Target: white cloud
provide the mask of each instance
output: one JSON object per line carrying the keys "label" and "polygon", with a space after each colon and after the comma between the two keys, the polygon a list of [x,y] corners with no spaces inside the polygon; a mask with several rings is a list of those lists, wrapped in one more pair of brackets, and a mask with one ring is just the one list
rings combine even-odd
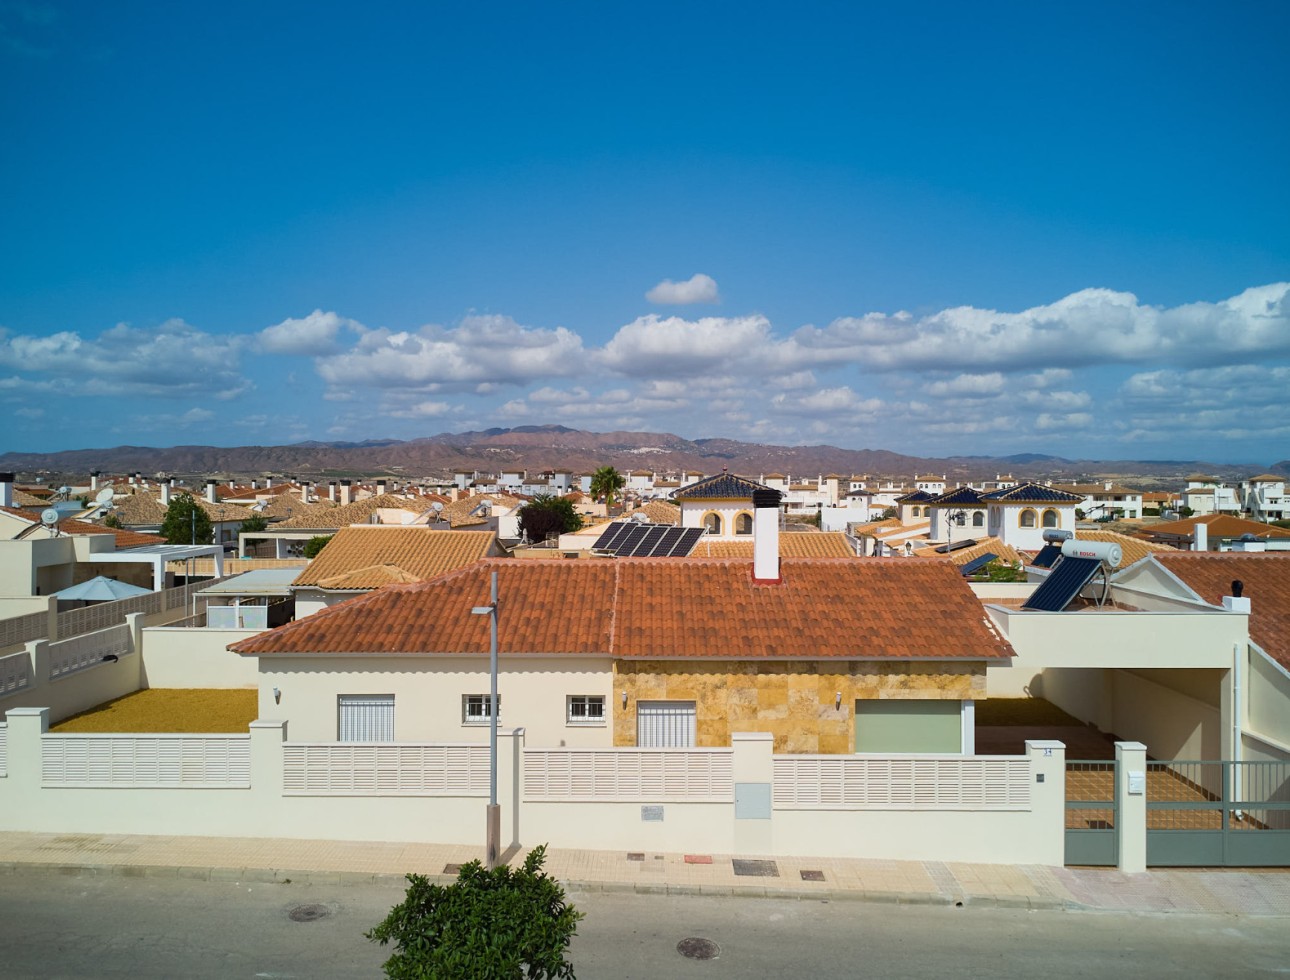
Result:
{"label": "white cloud", "polygon": [[765,358],[774,352],[776,342],[772,336],[769,320],[759,315],[729,318],[708,317],[692,321],[677,317],[661,317],[652,314],[637,319],[621,328],[594,358],[599,365],[622,374],[637,377],[645,376],[682,377],[706,373],[715,369],[726,371],[755,368],[758,375],[766,368]]}
{"label": "white cloud", "polygon": [[682,282],[665,279],[649,290],[644,296],[649,302],[660,305],[716,304],[720,302],[718,286],[715,280],[705,274],[699,273]]}
{"label": "white cloud", "polygon": [[194,407],[183,413],[165,413],[149,415],[137,415],[132,417],[132,421],[136,426],[151,429],[187,428],[211,421],[216,417],[214,412],[204,408]]}
{"label": "white cloud", "polygon": [[337,339],[342,328],[361,334],[364,330],[360,323],[341,317],[335,313],[316,309],[304,318],[288,318],[259,332],[257,336],[259,348],[266,353],[307,356],[323,356],[338,351]]}
{"label": "white cloud", "polygon": [[452,414],[459,409],[447,402],[425,400],[400,409],[391,409],[386,413],[394,417],[408,419],[441,418]]}
{"label": "white cloud", "polygon": [[32,375],[43,375],[61,394],[123,396],[204,394],[217,396],[245,391],[251,384],[239,374],[238,364],[245,337],[208,334],[180,320],[169,320],[154,328],[136,328],[121,323],[89,339],[72,330],[46,336],[0,333],[0,365]]}
{"label": "white cloud", "polygon": [[876,313],[837,319],[824,328],[803,327],[791,337],[802,363],[829,364],[853,363],[881,370],[938,369],[949,363],[968,369],[1045,369],[1113,363],[1163,363],[1184,365],[1218,360],[1232,362],[1254,355],[1290,354],[1290,282],[1255,287],[1220,303],[1194,303],[1168,309],[1140,304],[1133,294],[1105,289],[1084,289],[1051,304],[1013,313],[959,306],[917,319],[905,311],[890,316]]}
{"label": "white cloud", "polygon": [[383,328],[365,333],[351,351],[318,359],[318,372],[329,384],[406,387],[435,392],[439,386],[451,386],[459,390],[483,383],[522,383],[548,378],[578,375],[585,361],[580,337],[566,328],[545,329],[522,326],[507,316],[469,316],[453,329],[430,325],[415,332],[394,332]]}

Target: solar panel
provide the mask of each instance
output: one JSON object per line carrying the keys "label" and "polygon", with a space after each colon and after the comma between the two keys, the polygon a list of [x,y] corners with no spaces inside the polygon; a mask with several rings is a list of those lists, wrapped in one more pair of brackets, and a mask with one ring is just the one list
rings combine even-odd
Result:
{"label": "solar panel", "polygon": [[1034,591],[1023,605],[1022,609],[1057,612],[1062,611],[1091,579],[1102,564],[1099,559],[1064,557],[1053,568],[1045,581]]}
{"label": "solar panel", "polygon": [[682,528],[669,525],[644,525],[631,522],[615,522],[597,541],[594,549],[612,551],[618,557],[687,557],[704,532],[702,528]]}
{"label": "solar panel", "polygon": [[939,553],[947,553],[969,547],[975,546],[978,542],[974,539],[966,539],[950,543],[936,547],[935,551]]}
{"label": "solar panel", "polygon": [[1050,568],[1061,554],[1061,544],[1046,544],[1036,555],[1030,563],[1033,567]]}
{"label": "solar panel", "polygon": [[998,556],[992,553],[987,553],[966,563],[960,567],[960,573],[964,576],[970,575],[982,569],[992,561],[996,560]]}

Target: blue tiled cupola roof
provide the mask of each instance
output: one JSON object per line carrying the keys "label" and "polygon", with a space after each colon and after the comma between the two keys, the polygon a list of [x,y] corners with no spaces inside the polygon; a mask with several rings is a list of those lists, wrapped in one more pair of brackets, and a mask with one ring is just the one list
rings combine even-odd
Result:
{"label": "blue tiled cupola roof", "polygon": [[755,491],[772,489],[749,479],[724,472],[704,479],[672,492],[670,496],[675,500],[729,499],[750,500]]}
{"label": "blue tiled cupola roof", "polygon": [[987,492],[980,495],[980,500],[987,503],[1081,503],[1085,496],[1030,482],[1026,482],[1012,487]]}
{"label": "blue tiled cupola roof", "polygon": [[983,506],[982,496],[980,492],[968,486],[960,486],[934,497],[929,500],[929,506],[946,507]]}
{"label": "blue tiled cupola roof", "polygon": [[904,494],[896,498],[896,503],[901,504],[920,504],[934,500],[933,496],[924,490],[919,489],[914,491]]}

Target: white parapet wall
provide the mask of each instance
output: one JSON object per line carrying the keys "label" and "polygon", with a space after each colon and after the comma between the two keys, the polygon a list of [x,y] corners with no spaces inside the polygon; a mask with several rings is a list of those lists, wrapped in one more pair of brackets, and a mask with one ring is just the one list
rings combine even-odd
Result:
{"label": "white parapet wall", "polygon": [[148,627],[142,630],[142,685],[151,688],[257,688],[259,679],[256,659],[243,657],[228,650],[229,645],[258,634],[261,630],[229,630],[205,628]]}

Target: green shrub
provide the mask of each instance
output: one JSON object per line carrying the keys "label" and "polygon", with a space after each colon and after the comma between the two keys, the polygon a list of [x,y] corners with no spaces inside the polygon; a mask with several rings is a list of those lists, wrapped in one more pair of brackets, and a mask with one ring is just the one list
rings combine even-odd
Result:
{"label": "green shrub", "polygon": [[424,876],[411,874],[405,900],[364,936],[383,945],[393,942],[396,950],[383,967],[390,980],[422,980],[426,978],[477,978],[481,980],[515,980],[519,978],[574,978],[573,965],[564,957],[582,914],[566,903],[563,887],[540,870],[546,854],[544,845],[534,848],[518,871],[503,865],[487,872],[477,860],[462,866],[457,881],[447,887],[430,883]]}
{"label": "green shrub", "polygon": [[315,558],[333,537],[332,535],[322,535],[311,537],[305,544],[303,550],[303,557],[310,559]]}

